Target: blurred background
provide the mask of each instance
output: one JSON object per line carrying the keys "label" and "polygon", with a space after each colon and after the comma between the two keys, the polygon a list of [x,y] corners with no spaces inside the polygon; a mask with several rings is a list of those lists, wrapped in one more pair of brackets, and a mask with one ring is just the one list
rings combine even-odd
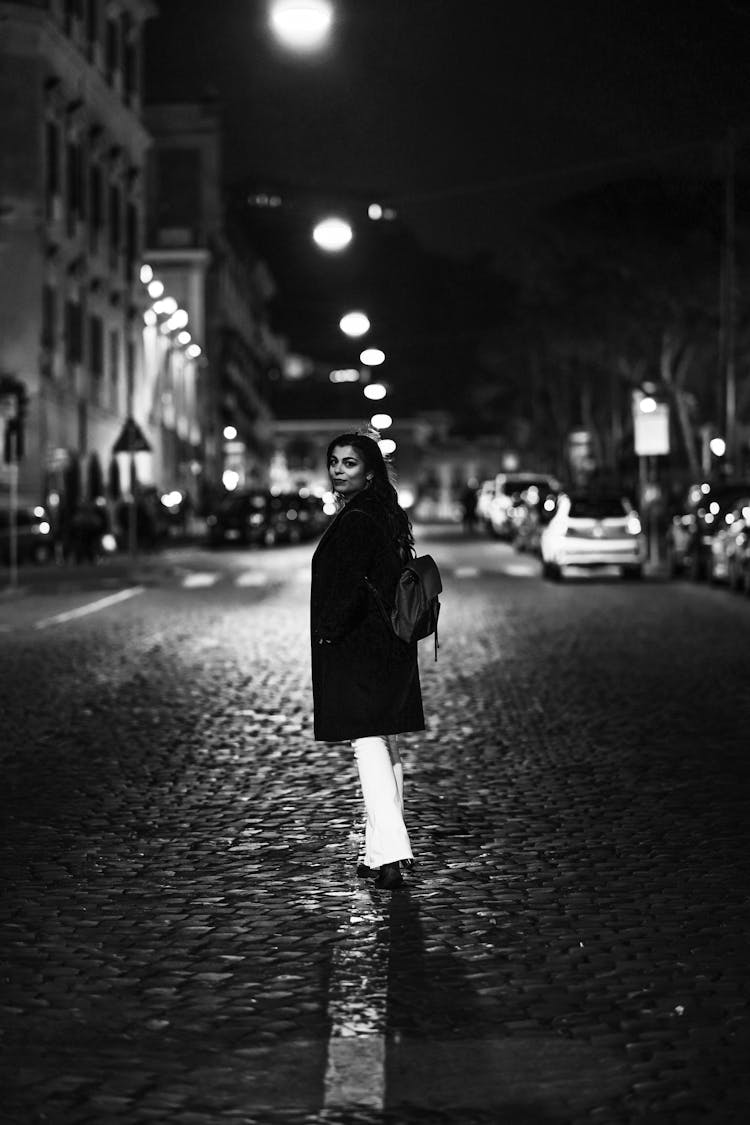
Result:
{"label": "blurred background", "polygon": [[[227,510],[286,495],[295,514],[315,499],[312,524],[331,506],[322,454],[332,433],[365,425],[376,427],[414,520],[457,522],[513,474],[556,481],[555,487],[620,491],[652,528],[658,554],[669,553],[672,521],[686,519],[695,487],[743,482],[750,471],[750,385],[746,291],[748,233],[747,52],[750,16],[747,3],[571,5],[377,1],[132,0],[106,7],[91,0],[30,0],[0,4],[3,97],[0,250],[3,331],[0,340],[0,510],[14,509],[32,557],[68,558],[89,551],[155,545],[167,538],[215,536]],[[280,535],[264,514],[264,535]]]}

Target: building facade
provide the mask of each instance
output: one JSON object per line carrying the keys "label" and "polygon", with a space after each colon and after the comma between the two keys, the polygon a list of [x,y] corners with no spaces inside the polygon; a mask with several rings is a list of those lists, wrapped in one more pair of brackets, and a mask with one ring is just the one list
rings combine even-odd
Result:
{"label": "building facade", "polygon": [[139,277],[144,227],[146,153],[149,143],[141,112],[142,36],[144,21],[156,13],[149,0],[29,0],[0,4],[0,142],[3,153],[0,192],[0,373],[22,384],[28,401],[24,456],[20,466],[19,489],[22,500],[71,508],[83,497],[118,491],[119,468],[112,448],[140,393],[143,374],[143,317],[146,293]]}
{"label": "building facade", "polygon": [[[270,373],[281,363],[281,343],[270,330],[266,307],[274,292],[269,272],[231,222],[226,207],[222,169],[221,122],[216,108],[211,102],[150,105],[145,118],[154,141],[148,163],[148,217],[146,263],[188,316],[188,334],[199,339],[202,349],[193,393],[196,405],[201,450],[186,445],[187,417],[176,434],[183,475],[186,462],[200,467],[200,492],[204,508],[223,490],[227,473],[235,486],[267,483],[271,446],[267,383]],[[172,412],[176,386],[167,369],[163,367],[161,393],[155,397],[156,422],[163,427],[164,411]]]}

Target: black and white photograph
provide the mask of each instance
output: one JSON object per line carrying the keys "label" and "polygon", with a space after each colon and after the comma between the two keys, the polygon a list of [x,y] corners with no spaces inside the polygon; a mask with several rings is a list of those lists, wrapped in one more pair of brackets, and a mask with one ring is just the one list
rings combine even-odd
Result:
{"label": "black and white photograph", "polygon": [[0,1121],[5,1125],[745,1125],[750,1108],[750,0],[0,0]]}

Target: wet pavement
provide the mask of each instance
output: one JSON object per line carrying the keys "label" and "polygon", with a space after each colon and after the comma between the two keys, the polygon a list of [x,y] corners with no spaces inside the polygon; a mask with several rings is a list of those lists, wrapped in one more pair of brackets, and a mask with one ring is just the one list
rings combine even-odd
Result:
{"label": "wet pavement", "polygon": [[[750,602],[724,591],[678,583],[541,582],[536,565],[499,544],[444,539],[425,543],[445,569],[440,661],[422,645],[422,674],[429,731],[404,738],[408,823],[417,861],[403,892],[379,892],[355,877],[363,823],[349,750],[312,742],[306,626],[308,548],[234,555],[176,553],[135,574],[77,576],[76,589],[25,587],[25,596],[0,601],[3,765],[2,1120],[14,1123],[371,1123],[744,1122],[748,1114],[748,773]],[[85,616],[36,627],[111,591],[138,591]]]}

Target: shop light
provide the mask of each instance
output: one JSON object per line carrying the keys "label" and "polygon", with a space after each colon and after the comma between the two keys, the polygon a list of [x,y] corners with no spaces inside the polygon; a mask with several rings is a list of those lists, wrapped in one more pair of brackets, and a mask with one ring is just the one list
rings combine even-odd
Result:
{"label": "shop light", "polygon": [[151,266],[147,264],[143,264],[140,269],[139,277],[141,282],[147,286],[153,279],[153,270]]}
{"label": "shop light", "polygon": [[163,296],[164,290],[164,286],[162,282],[155,278],[148,283],[147,292],[152,299],[157,299]]}
{"label": "shop light", "polygon": [[190,332],[186,330],[182,330],[184,331],[180,331],[177,337],[177,341],[182,347],[190,343],[192,338]]}
{"label": "shop light", "polygon": [[192,343],[186,348],[186,353],[189,358],[194,359],[198,358],[201,354],[202,351],[199,345]]}

